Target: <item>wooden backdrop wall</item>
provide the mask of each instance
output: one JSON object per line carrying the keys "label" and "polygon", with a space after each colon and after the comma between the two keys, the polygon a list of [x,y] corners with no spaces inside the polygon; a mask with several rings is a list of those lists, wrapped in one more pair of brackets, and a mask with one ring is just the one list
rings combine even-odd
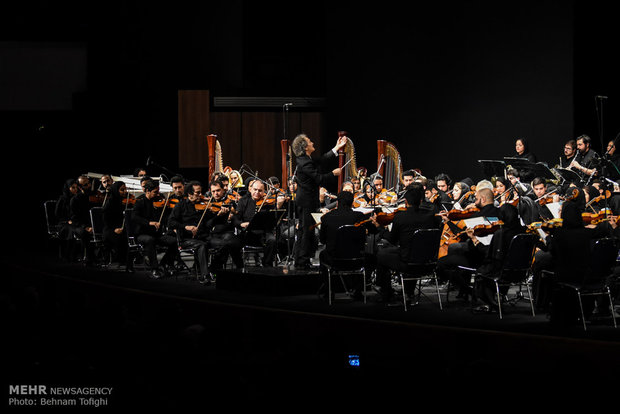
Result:
{"label": "wooden backdrop wall", "polygon": [[[257,173],[259,177],[265,179],[271,176],[281,177],[281,141],[284,135],[285,117],[282,111],[251,110],[247,109],[231,110],[212,110],[209,90],[179,90],[178,95],[178,130],[179,168],[208,168],[208,152],[206,136],[210,134],[217,134],[222,150],[222,158],[224,166],[229,166],[234,169],[238,169],[244,164]],[[319,147],[324,135],[325,115],[321,111],[288,110],[286,126],[287,137],[290,141],[299,133],[305,133],[315,141],[318,152],[323,152]]]}

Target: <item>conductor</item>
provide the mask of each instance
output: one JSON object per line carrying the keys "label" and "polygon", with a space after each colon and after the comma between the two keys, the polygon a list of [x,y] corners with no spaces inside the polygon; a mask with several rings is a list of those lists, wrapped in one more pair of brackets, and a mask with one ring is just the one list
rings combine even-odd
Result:
{"label": "conductor", "polygon": [[311,269],[311,264],[310,260],[314,255],[317,249],[314,233],[312,213],[317,211],[320,206],[319,197],[319,188],[323,186],[333,178],[341,174],[341,169],[337,168],[327,173],[320,173],[319,164],[336,157],[339,149],[343,148],[348,140],[346,136],[340,137],[332,150],[327,152],[319,160],[315,160],[310,156],[315,150],[313,141],[306,134],[300,134],[293,140],[292,150],[296,158],[296,179],[297,183],[296,202],[297,213],[299,220],[299,243],[295,257],[295,269]]}

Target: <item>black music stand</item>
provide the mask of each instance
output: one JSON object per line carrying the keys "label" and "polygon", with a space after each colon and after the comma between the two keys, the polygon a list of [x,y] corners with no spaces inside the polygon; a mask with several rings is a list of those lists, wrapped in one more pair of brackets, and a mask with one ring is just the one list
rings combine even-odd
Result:
{"label": "black music stand", "polygon": [[499,177],[499,176],[503,177],[505,172],[506,164],[504,161],[496,160],[478,160],[478,162],[481,166],[483,171],[483,175],[488,178],[493,177]]}
{"label": "black music stand", "polygon": [[554,170],[562,179],[562,183],[559,183],[562,185],[566,183],[573,183],[577,185],[577,184],[581,185],[582,181],[581,177],[575,172],[569,169],[561,168],[555,168]]}
{"label": "black music stand", "polygon": [[533,163],[523,167],[523,171],[533,178],[540,177],[548,180],[552,180],[557,178],[545,163]]}

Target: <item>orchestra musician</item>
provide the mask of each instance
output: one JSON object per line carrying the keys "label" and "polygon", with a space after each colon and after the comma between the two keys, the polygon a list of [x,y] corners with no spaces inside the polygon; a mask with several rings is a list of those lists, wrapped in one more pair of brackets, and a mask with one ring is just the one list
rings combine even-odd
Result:
{"label": "orchestra musician", "polygon": [[237,204],[236,212],[231,217],[232,224],[242,232],[242,240],[244,245],[263,246],[263,254],[262,265],[266,267],[272,267],[276,256],[276,239],[272,229],[253,229],[247,230],[250,223],[258,211],[269,211],[275,207],[275,197],[268,198],[265,189],[266,185],[262,180],[256,179],[249,184],[249,193],[242,197]]}
{"label": "orchestra musician", "polygon": [[[187,195],[173,208],[168,220],[168,235],[175,237],[180,247],[194,250],[194,258],[198,264],[198,268],[200,272],[198,276],[199,280],[205,283],[210,283],[212,279],[208,266],[207,241],[209,234],[208,228],[205,219],[207,212],[207,206],[212,200],[210,197],[207,201],[203,196],[202,183],[196,180],[192,180],[185,186],[184,193]],[[204,208],[198,209],[196,206],[200,204]]]}
{"label": "orchestra musician", "polygon": [[566,142],[564,146],[563,154],[560,158],[559,167],[562,168],[569,168],[572,162],[577,154],[577,145],[576,141],[571,139]]}
{"label": "orchestra musician", "polygon": [[[319,187],[329,182],[342,173],[339,167],[327,173],[321,173],[319,169],[319,161],[312,160],[311,155],[315,150],[314,144],[306,134],[299,134],[293,141],[291,146],[296,159],[296,178],[298,186],[296,194],[296,200],[297,216],[299,220],[299,234],[298,239],[299,245],[296,250],[295,267],[299,269],[311,269],[311,258],[315,255],[317,244],[314,231],[312,214],[319,209]],[[344,148],[347,142],[347,136],[341,136],[332,150],[322,156],[321,161],[328,161],[337,157],[339,149]]]}
{"label": "orchestra musician", "polygon": [[[471,238],[464,234],[465,241],[460,241],[449,245],[448,254],[438,259],[437,274],[440,280],[444,281],[449,280],[459,288],[458,298],[466,298],[471,293],[469,283],[469,275],[463,272],[458,268],[461,266],[472,268],[477,268],[481,263],[485,253],[483,250],[485,246],[477,246],[481,243],[474,243]],[[494,201],[493,190],[486,188],[475,191],[475,207],[479,210],[472,213],[470,217],[490,217],[499,218],[499,208],[495,206]],[[449,226],[455,235],[464,231],[448,219],[447,211],[439,213],[443,222]]]}
{"label": "orchestra musician", "polygon": [[73,231],[70,223],[71,217],[70,203],[72,198],[79,192],[77,179],[69,179],[65,181],[60,197],[56,201],[54,215],[59,226],[58,236],[61,241],[60,246],[60,257],[70,262],[73,261]]}
{"label": "orchestra musician", "polygon": [[[321,265],[321,273],[327,281],[325,264],[331,265],[333,262],[333,256],[336,249],[336,235],[339,227],[345,225],[353,225],[365,222],[363,226],[370,232],[376,233],[377,228],[379,225],[374,218],[374,214],[370,216],[361,212],[353,210],[352,207],[354,197],[351,183],[351,189],[339,192],[337,198],[337,207],[328,212],[321,217],[321,224],[319,234],[320,241],[326,246],[320,253],[319,258]],[[354,298],[361,299],[363,287],[360,280],[361,279],[357,278],[355,280],[360,282],[354,285]]]}
{"label": "orchestra musician", "polygon": [[406,210],[396,212],[393,219],[391,230],[384,233],[383,237],[387,243],[380,247],[377,253],[376,283],[380,290],[381,300],[386,303],[392,301],[394,293],[391,284],[391,271],[405,270],[408,259],[411,255],[411,240],[416,229],[439,228],[441,221],[432,210],[427,210],[420,208],[424,195],[422,186],[418,183],[414,183],[407,187],[404,197],[406,201]]}
{"label": "orchestra musician", "polygon": [[533,163],[537,162],[536,156],[530,151],[528,143],[524,138],[518,138],[515,142],[515,154],[512,156],[515,158],[527,159],[529,161]]}
{"label": "orchestra musician", "polygon": [[583,181],[585,181],[596,174],[595,161],[599,156],[595,151],[591,149],[591,138],[587,135],[581,135],[576,139],[578,152],[569,167],[579,173]]}
{"label": "orchestra musician", "polygon": [[230,218],[234,208],[234,204],[226,193],[225,186],[221,180],[229,178],[224,176],[210,184],[210,191],[212,198],[212,204],[220,207],[207,211],[206,226],[209,230],[209,236],[208,241],[211,248],[217,249],[211,264],[211,272],[216,272],[222,268],[227,261],[229,254],[237,270],[244,267],[242,255],[243,244],[241,238],[235,234],[235,227]]}
{"label": "orchestra musician", "polygon": [[82,175],[77,179],[78,187],[78,193],[70,199],[69,206],[69,223],[71,227],[71,231],[78,240],[82,252],[84,252],[83,260],[85,265],[92,265],[94,261],[94,251],[91,242],[93,238],[92,229],[92,225],[90,217],[90,209],[92,205],[89,197],[93,194],[89,177]]}
{"label": "orchestra musician", "polygon": [[[174,263],[177,244],[176,238],[169,235],[163,234],[163,226],[161,220],[161,212],[152,204],[157,200],[161,198],[159,190],[159,184],[155,181],[149,179],[143,182],[144,193],[141,197],[137,197],[134,206],[132,216],[132,221],[135,227],[136,240],[142,245],[147,259],[151,277],[157,279],[169,272]],[[161,246],[165,248],[166,252],[159,263],[157,255],[157,246]]]}
{"label": "orchestra musician", "polygon": [[109,186],[108,196],[102,207],[102,237],[105,250],[111,253],[111,262],[115,262],[122,266],[126,266],[126,271],[133,271],[132,263],[128,260],[128,255],[127,235],[125,229],[125,225],[124,212],[127,207],[127,203],[122,201],[127,199],[128,192],[124,181],[117,181]]}
{"label": "orchestra musician", "polygon": [[448,174],[443,173],[439,173],[435,178],[435,180],[438,190],[448,195],[450,192],[450,188],[452,183],[450,178]]}
{"label": "orchestra musician", "polygon": [[[499,209],[499,219],[504,223],[501,227],[493,233],[490,243],[486,246],[479,242],[472,229],[467,229],[467,234],[473,245],[477,248],[484,254],[481,262],[477,269],[476,273],[486,276],[493,276],[499,272],[503,264],[511,242],[515,235],[525,233],[525,227],[522,226],[517,208],[510,204],[504,204]],[[499,308],[495,284],[491,279],[481,277],[477,277],[474,284],[475,297],[485,303],[474,309],[474,313],[484,313],[497,312]],[[501,293],[506,295],[508,288],[506,287],[501,287]]]}

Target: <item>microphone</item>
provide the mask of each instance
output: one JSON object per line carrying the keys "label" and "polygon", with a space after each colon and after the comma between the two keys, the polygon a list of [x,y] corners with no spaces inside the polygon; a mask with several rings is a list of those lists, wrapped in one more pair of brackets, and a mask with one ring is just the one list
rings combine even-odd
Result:
{"label": "microphone", "polygon": [[599,95],[595,97],[598,99],[606,99],[609,97],[605,96],[603,96]]}

